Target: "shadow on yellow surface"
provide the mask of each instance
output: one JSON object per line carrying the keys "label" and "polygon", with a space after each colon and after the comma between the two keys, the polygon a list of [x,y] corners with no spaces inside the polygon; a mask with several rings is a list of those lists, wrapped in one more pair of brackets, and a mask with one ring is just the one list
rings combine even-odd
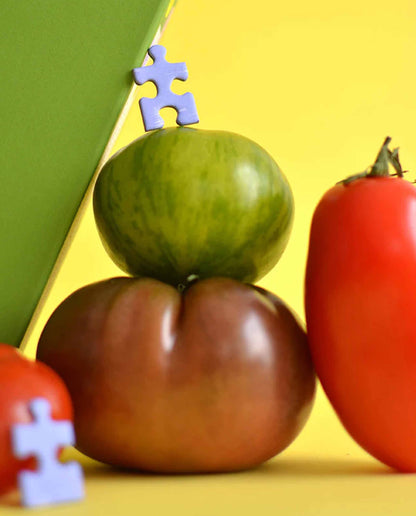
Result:
{"label": "shadow on yellow surface", "polygon": [[371,462],[352,458],[347,458],[343,459],[333,458],[287,457],[289,458],[279,458],[270,461],[264,464],[254,472],[258,475],[265,476],[276,475],[293,476],[334,476],[361,475],[365,476],[372,475],[386,475],[393,474],[394,471],[381,464]]}
{"label": "shadow on yellow surface", "polygon": [[277,457],[255,468],[238,472],[184,475],[174,474],[157,474],[113,467],[84,457],[80,460],[83,465],[86,480],[112,479],[112,480],[132,478],[142,481],[153,481],[157,479],[164,482],[176,481],[181,478],[185,482],[195,478],[230,477],[234,475],[234,479],[245,476],[249,476],[254,480],[283,476],[287,478],[292,476],[297,478],[301,477],[348,476],[394,475],[396,472],[380,463],[352,458],[351,459],[331,458],[316,459],[309,457]]}
{"label": "shadow on yellow surface", "polygon": [[[70,505],[65,509],[57,509],[71,511],[76,506],[81,514],[88,514],[92,501],[100,500],[100,504],[112,503],[124,496],[132,496],[137,492],[159,504],[165,503],[163,498],[153,499],[155,493],[162,492],[174,498],[193,493],[194,503],[199,504],[199,497],[208,496],[213,490],[231,503],[235,497],[230,490],[234,490],[238,500],[257,489],[263,493],[282,489],[291,492],[294,486],[305,485],[307,489],[323,489],[331,499],[342,495],[347,487],[357,483],[371,488],[378,479],[395,478],[398,482],[404,476],[370,458],[340,457],[318,457],[297,455],[293,456],[285,452],[254,469],[230,473],[179,475],[166,475],[116,468],[90,459],[71,447],[64,454],[64,461],[78,460],[83,467],[86,485],[86,503]],[[0,498],[0,510],[5,509],[10,511],[21,510],[19,492],[16,491]],[[55,514],[56,508],[43,509],[42,514]],[[345,487],[329,495],[335,485]],[[301,499],[296,503],[303,503]]]}

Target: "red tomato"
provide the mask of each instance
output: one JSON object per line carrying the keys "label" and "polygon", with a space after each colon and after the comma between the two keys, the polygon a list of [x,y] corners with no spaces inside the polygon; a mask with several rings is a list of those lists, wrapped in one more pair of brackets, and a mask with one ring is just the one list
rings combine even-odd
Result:
{"label": "red tomato", "polygon": [[17,460],[13,455],[11,445],[11,425],[18,423],[24,423],[32,421],[32,417],[29,411],[28,402],[36,397],[44,397],[50,402],[52,417],[59,420],[72,420],[73,414],[71,399],[63,380],[51,369],[43,363],[31,361],[23,357],[15,348],[5,344],[0,344],[0,495],[16,487],[18,471],[22,469],[35,469],[35,459]]}
{"label": "red tomato", "polygon": [[404,179],[393,177],[365,177],[346,184],[337,184],[325,194],[316,209],[312,221],[305,287],[305,305],[309,342],[319,378],[328,397],[348,432],[368,452],[386,464],[403,471],[416,471],[416,188]]}

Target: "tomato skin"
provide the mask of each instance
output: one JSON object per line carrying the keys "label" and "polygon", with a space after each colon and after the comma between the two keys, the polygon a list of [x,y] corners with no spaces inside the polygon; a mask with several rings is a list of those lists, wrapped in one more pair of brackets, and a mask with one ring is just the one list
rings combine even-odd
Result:
{"label": "tomato skin", "polygon": [[318,376],[329,399],[348,432],[367,451],[382,462],[401,471],[416,472],[416,466],[416,224],[416,189],[412,184],[402,179],[390,177],[374,177],[355,180],[348,185],[338,184],[325,194],[315,210],[312,222],[305,282],[305,308],[309,342]]}
{"label": "tomato skin", "polygon": [[40,337],[37,356],[60,374],[70,390],[74,404],[77,448],[91,458],[113,465],[161,473],[199,473],[235,471],[257,466],[283,450],[296,438],[307,420],[313,405],[315,390],[315,374],[304,330],[285,303],[271,292],[227,278],[211,278],[197,281],[181,294],[172,286],[153,279],[120,277],[91,284],[71,294],[53,313]]}
{"label": "tomato skin", "polygon": [[293,222],[294,202],[289,183],[272,157],[260,146],[246,137],[231,132],[172,127],[146,133],[112,157],[101,170],[94,188],[93,205],[98,231],[106,250],[115,263],[130,276],[152,277],[175,286],[185,284],[189,276],[207,277],[224,276],[248,282],[261,278],[277,263],[288,242]]}
{"label": "tomato skin", "polygon": [[34,362],[25,358],[12,346],[0,343],[0,495],[6,493],[17,486],[17,473],[23,469],[35,469],[35,459],[18,460],[14,457],[11,446],[11,425],[18,423],[27,423],[33,420],[29,411],[28,402],[36,397],[44,397],[50,402],[52,418],[59,420],[73,420],[72,404],[69,393],[62,379],[49,367],[38,361]]}

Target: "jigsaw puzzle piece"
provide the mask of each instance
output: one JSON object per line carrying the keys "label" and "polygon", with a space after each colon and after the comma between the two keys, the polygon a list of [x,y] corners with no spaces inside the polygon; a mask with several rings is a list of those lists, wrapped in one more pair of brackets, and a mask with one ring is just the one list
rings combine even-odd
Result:
{"label": "jigsaw puzzle piece", "polygon": [[17,458],[22,459],[34,456],[37,460],[37,471],[23,471],[19,473],[18,481],[21,492],[22,504],[30,507],[42,505],[48,505],[78,500],[84,498],[83,474],[81,466],[77,462],[61,463],[57,458],[58,450],[63,447],[73,445],[75,441],[73,426],[70,421],[56,421],[51,418],[51,410],[49,402],[43,398],[35,398],[30,403],[30,411],[33,417],[33,422],[25,424],[17,424],[12,426],[12,445],[14,454]]}
{"label": "jigsaw puzzle piece", "polygon": [[171,91],[171,85],[174,79],[178,79],[184,81],[188,78],[188,72],[185,63],[170,63],[165,60],[166,50],[162,45],[154,45],[147,51],[154,61],[152,65],[137,68],[133,70],[134,78],[137,84],[141,85],[149,81],[155,83],[158,92],[154,98],[142,98],[139,102],[143,120],[146,131],[163,128],[164,124],[163,118],[159,114],[160,110],[165,107],[169,107],[173,108],[177,111],[178,115],[176,120],[179,125],[189,125],[199,122],[199,119],[194,98],[192,94],[188,92],[182,95],[177,95]]}

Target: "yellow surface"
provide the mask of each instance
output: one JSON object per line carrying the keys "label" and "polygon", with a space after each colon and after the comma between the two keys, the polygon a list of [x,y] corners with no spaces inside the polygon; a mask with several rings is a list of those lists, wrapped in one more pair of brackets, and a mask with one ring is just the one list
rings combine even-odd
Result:
{"label": "yellow surface", "polygon": [[[273,0],[240,1],[234,0],[181,0],[161,42],[167,47],[169,61],[186,61],[190,76],[187,82],[174,84],[175,92],[193,91],[201,120],[200,127],[234,131],[250,137],[265,147],[281,166],[292,186],[296,204],[295,223],[288,248],[278,265],[260,284],[281,296],[303,317],[303,281],[310,221],[315,206],[323,192],[337,181],[370,165],[386,135],[393,136],[393,146],[401,146],[402,164],[416,175],[416,143],[414,138],[416,114],[415,34],[416,4],[413,0],[344,0],[337,2],[327,0],[280,2]],[[121,473],[82,458],[85,464],[87,497],[85,502],[49,510],[40,510],[37,514],[136,514],[177,516],[270,515],[416,514],[415,476],[396,474],[370,457],[355,444],[342,428],[323,394],[319,390],[313,413],[302,434],[282,455],[256,470],[237,474],[185,477],[162,477]],[[28,354],[33,354],[39,334],[49,315],[59,302],[77,288],[96,280],[121,274],[106,256],[96,232],[91,207],[87,211],[28,344]],[[142,134],[141,118],[135,101],[114,150]],[[1,514],[16,514],[16,507],[0,505]],[[147,84],[139,90],[140,95],[152,95],[153,87]],[[169,126],[175,120],[170,110],[165,110]]]}

